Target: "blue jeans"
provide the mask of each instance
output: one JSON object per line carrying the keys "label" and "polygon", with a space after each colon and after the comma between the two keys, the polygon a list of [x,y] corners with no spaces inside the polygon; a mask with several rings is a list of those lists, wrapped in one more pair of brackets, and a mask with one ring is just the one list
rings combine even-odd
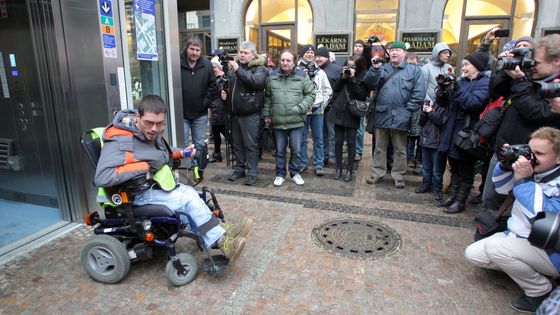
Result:
{"label": "blue jeans", "polygon": [[313,140],[313,165],[315,169],[319,168],[323,168],[324,161],[323,136],[323,115],[308,115],[306,121],[305,126],[303,130],[301,146],[301,162],[300,169],[304,169],[308,164],[308,155],[307,150],[308,134],[309,126],[311,129]]}
{"label": "blue jeans", "polygon": [[301,157],[301,144],[303,131],[304,127],[303,127],[284,130],[282,129],[274,129],[274,135],[276,143],[276,147],[277,151],[276,156],[276,176],[279,177],[285,178],[287,173],[286,170],[286,149],[289,141],[290,151],[289,167],[290,177],[300,173]]}
{"label": "blue jeans", "polygon": [[364,117],[360,118],[360,124],[358,129],[357,130],[356,149],[356,154],[361,155],[359,156],[363,155],[364,139],[365,126],[364,125]]}
{"label": "blue jeans", "polygon": [[[206,129],[208,122],[208,117],[209,116],[205,115],[198,118],[192,119],[184,119],[184,135],[185,147],[193,143],[194,143],[196,151],[195,159],[198,160],[202,151],[206,134]],[[191,132],[192,134],[192,143],[191,140]]]}
{"label": "blue jeans", "polygon": [[[193,187],[180,184],[173,190],[168,192],[163,190],[150,188],[134,198],[133,204],[140,206],[148,204],[162,205],[167,207],[174,212],[179,211],[186,213],[192,218],[194,224],[199,227],[207,222],[211,219],[212,213]],[[219,225],[211,229],[203,235],[205,246],[207,248],[216,243],[226,231]],[[188,225],[188,220],[185,215],[181,215],[181,221]]]}
{"label": "blue jeans", "polygon": [[434,191],[441,191],[442,188],[443,176],[445,169],[445,164],[437,149],[432,148],[428,148],[422,147],[422,156],[423,178],[423,187],[430,187],[430,184]]}
{"label": "blue jeans", "polygon": [[323,115],[324,122],[323,125],[323,149],[324,155],[323,155],[325,160],[330,159],[331,157],[335,158],[335,137],[334,124],[326,120],[326,115]]}

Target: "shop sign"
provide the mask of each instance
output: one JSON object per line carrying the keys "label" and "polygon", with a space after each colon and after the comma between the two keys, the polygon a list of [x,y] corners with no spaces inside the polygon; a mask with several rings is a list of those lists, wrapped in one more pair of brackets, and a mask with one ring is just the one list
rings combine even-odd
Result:
{"label": "shop sign", "polygon": [[319,34],[315,36],[315,43],[317,47],[323,46],[329,50],[329,52],[340,53],[347,53],[349,50],[349,34]]}
{"label": "shop sign", "polygon": [[136,36],[137,60],[158,61],[155,13],[155,0],[133,0],[134,16],[134,20]]}
{"label": "shop sign", "polygon": [[410,45],[408,51],[413,52],[431,52],[437,41],[438,32],[403,32],[401,35],[402,41]]}
{"label": "shop sign", "polygon": [[229,54],[237,54],[238,52],[238,39],[236,38],[222,38],[217,40],[217,43],[218,49],[222,49],[227,50]]}
{"label": "shop sign", "polygon": [[99,10],[99,16],[103,55],[106,58],[117,58],[117,53],[116,42],[113,18],[112,1],[110,0],[98,0]]}

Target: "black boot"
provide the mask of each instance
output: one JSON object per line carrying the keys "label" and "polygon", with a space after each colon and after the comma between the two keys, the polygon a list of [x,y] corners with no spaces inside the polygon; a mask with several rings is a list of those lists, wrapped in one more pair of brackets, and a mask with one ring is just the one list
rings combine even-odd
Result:
{"label": "black boot", "polygon": [[444,208],[443,212],[449,214],[453,214],[461,212],[465,210],[466,202],[470,193],[471,187],[471,185],[469,185],[461,184],[455,200],[451,205],[446,208]]}
{"label": "black boot", "polygon": [[342,172],[340,168],[337,168],[335,172],[334,179],[337,180],[341,178]]}
{"label": "black boot", "polygon": [[210,163],[222,162],[222,157],[221,152],[214,152],[208,161]]}
{"label": "black boot", "polygon": [[451,180],[450,184],[448,188],[448,197],[439,203],[439,206],[445,207],[449,206],[455,201],[459,188],[459,179],[458,175],[452,173],[451,176]]}
{"label": "black boot", "polygon": [[353,178],[353,175],[351,170],[348,170],[348,171],[344,179],[345,182],[351,182]]}

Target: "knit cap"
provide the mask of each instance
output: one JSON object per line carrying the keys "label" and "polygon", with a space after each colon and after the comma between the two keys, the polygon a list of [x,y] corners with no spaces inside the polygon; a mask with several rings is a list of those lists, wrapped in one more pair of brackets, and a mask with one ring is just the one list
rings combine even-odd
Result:
{"label": "knit cap", "polygon": [[407,49],[406,44],[402,41],[395,41],[390,44],[390,49],[395,48],[400,48],[406,51]]}
{"label": "knit cap", "polygon": [[326,58],[330,58],[329,54],[329,50],[326,47],[322,46],[317,49],[316,54],[317,56],[321,56]]}
{"label": "knit cap", "polygon": [[476,52],[472,54],[465,57],[465,60],[467,60],[479,71],[484,71],[488,69],[489,57],[489,53]]}
{"label": "knit cap", "polygon": [[354,45],[359,44],[365,47],[365,42],[363,40],[359,39],[355,41],[354,44]]}
{"label": "knit cap", "polygon": [[316,54],[316,51],[314,46],[312,45],[303,45],[300,51],[300,56],[299,54],[300,59],[306,52],[311,50],[312,51]]}

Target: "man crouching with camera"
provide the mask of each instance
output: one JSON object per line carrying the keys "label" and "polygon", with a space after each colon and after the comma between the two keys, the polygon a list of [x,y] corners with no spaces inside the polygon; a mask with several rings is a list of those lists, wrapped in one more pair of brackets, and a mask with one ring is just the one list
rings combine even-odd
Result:
{"label": "man crouching with camera", "polygon": [[465,257],[474,264],[482,268],[498,270],[505,272],[522,288],[523,292],[521,296],[510,303],[511,307],[518,311],[525,312],[535,312],[539,305],[549,294],[553,287],[548,277],[555,278],[559,276],[560,260],[552,260],[547,251],[531,245],[527,238],[531,231],[532,219],[540,212],[544,211],[560,213],[560,209],[553,207],[554,202],[560,201],[560,130],[549,127],[543,127],[532,133],[528,145],[520,145],[510,146],[505,144],[499,155],[499,161],[495,167],[492,179],[497,192],[501,194],[507,194],[511,192],[515,198],[510,217],[507,222],[508,230],[500,232],[472,244],[465,249]]}

